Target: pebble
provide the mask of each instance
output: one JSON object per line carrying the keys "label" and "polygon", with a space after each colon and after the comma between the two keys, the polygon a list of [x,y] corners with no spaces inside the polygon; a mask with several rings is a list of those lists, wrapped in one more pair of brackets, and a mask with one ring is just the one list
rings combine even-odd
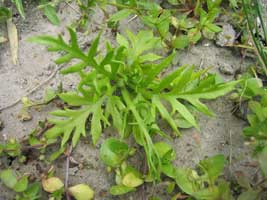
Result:
{"label": "pebble", "polygon": [[228,75],[234,75],[235,71],[233,67],[232,66],[232,65],[225,63],[223,65],[222,63],[219,67],[219,71],[223,74]]}
{"label": "pebble", "polygon": [[222,30],[217,36],[216,44],[219,46],[224,47],[224,46],[233,45],[235,40],[236,34],[235,30],[233,29],[232,25],[228,24],[224,24],[226,25],[223,25]]}

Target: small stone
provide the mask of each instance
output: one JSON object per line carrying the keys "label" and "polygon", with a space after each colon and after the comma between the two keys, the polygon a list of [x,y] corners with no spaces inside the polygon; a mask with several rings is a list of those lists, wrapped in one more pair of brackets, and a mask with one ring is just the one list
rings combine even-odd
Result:
{"label": "small stone", "polygon": [[219,70],[222,74],[229,75],[234,75],[235,71],[233,67],[230,65],[225,63],[225,64],[220,65]]}
{"label": "small stone", "polygon": [[219,46],[223,47],[226,46],[233,45],[235,40],[236,33],[232,26],[233,25],[228,24],[224,24],[226,25],[223,25],[222,30],[217,36],[216,44]]}

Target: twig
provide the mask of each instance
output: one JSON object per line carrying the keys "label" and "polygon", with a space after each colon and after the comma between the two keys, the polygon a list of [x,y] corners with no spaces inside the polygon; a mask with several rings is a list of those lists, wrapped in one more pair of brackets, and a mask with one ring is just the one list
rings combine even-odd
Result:
{"label": "twig", "polygon": [[65,182],[65,192],[67,200],[71,200],[71,198],[68,192],[68,188],[69,172],[70,157],[72,150],[72,145],[70,145],[69,148],[68,147],[65,153],[67,159],[66,160],[66,167]]}
{"label": "twig", "polygon": [[67,5],[77,13],[77,14],[82,15],[82,13],[74,7],[73,8],[73,4],[72,6],[69,2],[65,2],[66,4]]}
{"label": "twig", "polygon": [[[46,79],[38,85],[35,87],[31,89],[29,89],[25,92],[27,93],[23,95],[23,97],[28,96],[35,92],[36,91],[44,85],[48,83],[57,73],[57,72],[63,68],[63,65],[60,66]],[[12,107],[16,105],[21,101],[21,97],[19,98],[10,104],[5,107],[1,108],[0,107],[0,112],[1,112]]]}
{"label": "twig", "polygon": [[134,15],[133,17],[128,20],[128,24],[129,23],[134,20],[138,17],[138,15]]}

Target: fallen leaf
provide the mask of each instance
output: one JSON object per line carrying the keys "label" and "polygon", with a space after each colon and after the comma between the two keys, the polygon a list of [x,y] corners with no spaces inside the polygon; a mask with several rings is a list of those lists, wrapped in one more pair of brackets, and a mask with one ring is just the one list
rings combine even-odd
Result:
{"label": "fallen leaf", "polygon": [[87,185],[83,184],[79,184],[74,186],[73,186],[68,189],[69,193],[77,200],[89,200],[93,199],[94,195],[94,191]]}
{"label": "fallen leaf", "polygon": [[57,177],[50,177],[52,178],[44,179],[43,178],[42,183],[43,189],[47,192],[52,193],[60,189],[64,186],[63,182]]}
{"label": "fallen leaf", "polygon": [[12,61],[15,65],[18,63],[18,34],[17,29],[15,25],[12,21],[12,19],[8,19],[7,21],[7,25],[8,35],[10,46],[11,51]]}

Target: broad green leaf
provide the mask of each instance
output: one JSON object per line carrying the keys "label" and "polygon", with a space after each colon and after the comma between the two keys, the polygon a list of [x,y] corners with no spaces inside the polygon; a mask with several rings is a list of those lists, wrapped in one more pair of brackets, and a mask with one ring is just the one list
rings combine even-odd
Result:
{"label": "broad green leaf", "polygon": [[19,179],[18,180],[16,184],[14,185],[13,190],[17,192],[22,192],[26,190],[28,186],[28,176],[24,176]]}
{"label": "broad green leaf", "polygon": [[164,142],[158,142],[154,144],[156,149],[158,152],[163,164],[169,163],[173,160],[175,159],[176,155],[176,154],[172,147],[168,144]]}
{"label": "broad green leaf", "polygon": [[210,31],[217,33],[222,31],[222,29],[218,26],[214,24],[210,23],[205,25]]}
{"label": "broad green leaf", "polygon": [[42,180],[42,185],[44,190],[49,193],[52,193],[59,190],[64,187],[64,183],[57,177],[49,177],[51,178],[43,179]]}
{"label": "broad green leaf", "polygon": [[0,172],[0,178],[1,180],[4,184],[5,185],[10,188],[13,189],[14,187],[17,183],[17,178],[14,172],[14,171],[11,170],[11,169],[7,169]]}
{"label": "broad green leaf", "polygon": [[168,35],[169,31],[169,27],[171,22],[171,12],[169,10],[165,9],[166,10],[161,11],[160,17],[156,18],[158,19],[156,23],[156,26],[161,37],[164,38]]}
{"label": "broad green leaf", "polygon": [[129,48],[129,43],[127,39],[123,36],[121,34],[117,33],[116,38],[117,43],[121,46],[123,46],[127,48]]}
{"label": "broad green leaf", "polygon": [[175,116],[175,121],[178,128],[189,129],[187,128],[192,128],[193,127],[192,124],[191,124],[186,120],[182,117],[180,116],[176,117]]}
{"label": "broad green leaf", "polygon": [[259,102],[255,101],[249,101],[249,107],[253,113],[255,113],[259,120],[262,122],[267,119],[267,115],[264,108],[263,108]]}
{"label": "broad green leaf", "polygon": [[180,35],[173,39],[172,44],[173,47],[177,49],[183,49],[189,45],[189,37],[186,35]]}
{"label": "broad green leaf", "polygon": [[92,200],[94,197],[94,192],[88,185],[84,184],[79,184],[74,186],[73,186],[69,188],[68,189],[69,193],[77,200]]}
{"label": "broad green leaf", "polygon": [[201,36],[202,36],[200,31],[196,28],[193,28],[188,31],[188,35],[189,41],[193,43],[197,43],[201,38]]}
{"label": "broad green leaf", "polygon": [[118,167],[127,157],[129,152],[129,148],[127,144],[118,140],[114,138],[110,138],[106,140],[105,141],[101,146],[100,151],[100,159],[107,165],[113,167]]}
{"label": "broad green leaf", "polygon": [[28,189],[23,192],[27,197],[36,197],[32,199],[34,200],[39,197],[38,195],[41,189],[40,183],[38,182],[34,182],[36,183],[28,184],[30,185],[26,188]]}
{"label": "broad green leaf", "polygon": [[176,177],[176,169],[173,165],[172,163],[167,163],[169,164],[163,164],[161,170],[162,170],[162,174],[163,173],[167,176],[173,179],[177,178]]}
{"label": "broad green leaf", "polygon": [[109,191],[112,195],[120,195],[135,191],[137,189],[129,187],[122,185],[114,185],[116,186],[112,186]]}
{"label": "broad green leaf", "polygon": [[150,53],[140,56],[139,61],[140,63],[147,62],[151,62],[161,59],[162,57],[153,53]]}
{"label": "broad green leaf", "polygon": [[116,22],[117,22],[128,17],[129,15],[133,13],[133,11],[128,9],[123,9],[119,11],[112,15],[109,19],[109,21]]}
{"label": "broad green leaf", "polygon": [[210,157],[204,160],[200,161],[199,165],[202,171],[204,171],[208,176],[210,180],[215,181],[222,172],[224,168],[225,164],[225,159],[223,155],[215,155],[217,156]]}
{"label": "broad green leaf", "polygon": [[60,23],[60,21],[57,15],[55,7],[51,6],[52,5],[48,5],[44,7],[44,13],[47,18],[48,18],[51,23],[55,25],[59,25]]}
{"label": "broad green leaf", "polygon": [[194,193],[196,189],[195,189],[193,184],[190,180],[190,176],[191,176],[197,172],[193,171],[189,170],[191,169],[187,169],[177,168],[175,174],[176,172],[176,175],[175,180],[178,186],[186,193],[191,195],[194,194]]}
{"label": "broad green leaf", "polygon": [[197,199],[201,199],[210,200],[218,199],[219,195],[219,192],[218,187],[214,187],[212,188],[205,188],[200,190],[193,193],[192,196],[193,196]]}
{"label": "broad green leaf", "polygon": [[135,175],[135,174],[131,172],[129,173],[128,173],[124,176],[122,180],[122,184],[128,187],[133,188],[137,187],[143,184],[144,181],[140,178]]}

